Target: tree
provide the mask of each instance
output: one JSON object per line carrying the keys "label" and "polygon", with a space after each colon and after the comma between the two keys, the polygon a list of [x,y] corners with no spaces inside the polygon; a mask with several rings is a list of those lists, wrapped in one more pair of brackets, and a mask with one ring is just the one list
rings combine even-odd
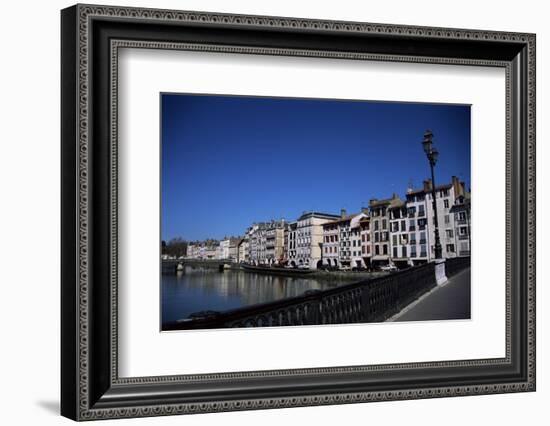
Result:
{"label": "tree", "polygon": [[187,241],[180,237],[172,239],[166,243],[164,240],[162,243],[162,254],[164,254],[177,257],[186,256],[188,243]]}

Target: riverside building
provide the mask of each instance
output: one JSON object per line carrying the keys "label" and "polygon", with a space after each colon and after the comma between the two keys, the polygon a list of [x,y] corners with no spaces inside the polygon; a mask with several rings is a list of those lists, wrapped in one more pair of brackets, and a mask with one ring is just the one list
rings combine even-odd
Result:
{"label": "riverside building", "polygon": [[391,198],[382,200],[374,199],[370,199],[369,206],[371,217],[371,235],[373,250],[371,260],[373,267],[378,267],[391,264],[390,243],[390,233],[389,228],[390,216],[389,214],[390,208],[393,208],[402,206],[402,201],[395,192]]}
{"label": "riverside building", "polygon": [[340,216],[332,214],[317,212],[306,212],[300,216],[296,222],[296,256],[290,259],[290,265],[312,269],[318,269],[322,264],[322,255],[321,248],[323,241],[323,225],[328,222],[338,219]]}
{"label": "riverside building", "polygon": [[361,220],[368,217],[368,212],[365,208],[359,213],[348,215],[345,209],[341,209],[341,216],[337,219],[323,224],[323,239],[322,248],[323,264],[327,266],[350,268],[363,268],[366,266],[363,258],[362,245],[362,237]]}
{"label": "riverside building", "polygon": [[249,250],[250,254],[249,259],[250,263],[257,265],[269,265],[279,263],[282,259],[283,253],[284,233],[287,223],[283,220],[277,221],[273,221],[254,224],[250,227],[248,232],[249,238]]}
{"label": "riverside building", "polygon": [[[407,214],[409,222],[409,247],[412,264],[421,264],[435,259],[435,216],[433,208],[432,189],[432,180],[425,180],[421,189],[409,189],[406,196],[407,200]],[[450,184],[439,185],[435,188],[439,233],[443,258],[458,257],[457,247],[455,214],[450,210],[455,206],[457,199],[466,194],[464,182],[460,182],[457,177],[453,176]]]}

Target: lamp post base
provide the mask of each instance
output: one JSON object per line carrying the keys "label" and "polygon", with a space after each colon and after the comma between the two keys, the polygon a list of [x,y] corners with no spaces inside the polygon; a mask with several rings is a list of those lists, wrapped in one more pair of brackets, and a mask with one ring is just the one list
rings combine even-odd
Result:
{"label": "lamp post base", "polygon": [[435,262],[435,273],[436,281],[437,285],[441,285],[447,282],[448,278],[447,280],[445,269],[445,259],[436,259]]}

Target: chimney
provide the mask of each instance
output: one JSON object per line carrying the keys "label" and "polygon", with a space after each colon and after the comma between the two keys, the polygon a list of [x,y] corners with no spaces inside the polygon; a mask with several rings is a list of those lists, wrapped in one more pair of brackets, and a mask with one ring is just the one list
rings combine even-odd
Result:
{"label": "chimney", "polygon": [[454,190],[455,196],[456,197],[462,195],[464,195],[463,188],[459,180],[456,176],[452,176],[452,180],[451,182]]}
{"label": "chimney", "polygon": [[343,219],[346,215],[347,212],[345,211],[347,210],[342,208],[341,211],[341,218]]}
{"label": "chimney", "polygon": [[409,194],[412,192],[413,192],[413,182],[411,178],[408,183],[408,184],[407,188],[406,193]]}
{"label": "chimney", "polygon": [[432,184],[431,179],[428,179],[423,181],[423,188],[424,192],[430,192],[432,189]]}

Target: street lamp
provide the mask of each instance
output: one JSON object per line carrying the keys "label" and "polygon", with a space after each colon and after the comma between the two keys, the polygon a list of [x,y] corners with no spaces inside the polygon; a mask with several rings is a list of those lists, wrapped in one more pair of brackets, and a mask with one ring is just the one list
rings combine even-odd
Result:
{"label": "street lamp", "polygon": [[440,241],[439,231],[437,210],[436,203],[436,189],[434,174],[434,167],[437,161],[439,153],[436,148],[433,147],[433,134],[430,130],[426,130],[422,144],[425,153],[429,162],[431,171],[431,176],[432,186],[431,190],[435,224],[435,245],[434,249],[435,253],[435,259],[442,259],[442,249]]}

